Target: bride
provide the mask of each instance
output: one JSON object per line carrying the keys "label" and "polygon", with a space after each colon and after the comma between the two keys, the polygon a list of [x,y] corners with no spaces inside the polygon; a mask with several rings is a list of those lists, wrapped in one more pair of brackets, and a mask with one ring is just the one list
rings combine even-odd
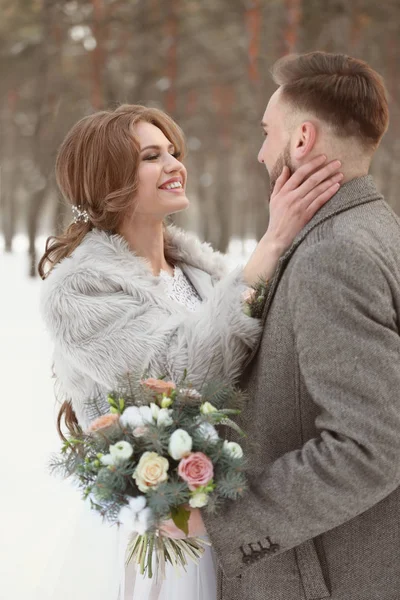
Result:
{"label": "bride", "polygon": [[[60,148],[56,164],[57,184],[73,212],[73,221],[62,235],[48,239],[39,267],[43,283],[41,311],[54,345],[54,369],[59,395],[63,401],[58,418],[58,431],[63,436],[62,423],[72,433],[77,426],[87,428],[94,417],[85,402],[89,397],[104,397],[104,413],[109,409],[105,399],[120,375],[130,371],[147,370],[150,377],[165,375],[176,381],[186,372],[193,386],[200,386],[205,377],[237,381],[244,362],[260,335],[260,322],[246,314],[244,303],[251,287],[262,277],[266,280],[272,276],[279,258],[313,214],[337,191],[338,174],[336,165],[319,156],[292,175],[285,166],[271,196],[269,227],[245,267],[228,272],[226,258],[192,235],[164,222],[167,216],[187,208],[189,202],[186,193],[187,173],[183,163],[184,137],[178,125],[162,111],[137,105],[123,105],[113,111],[98,112],[82,119],[71,129]],[[89,550],[93,579],[102,580],[103,600],[212,600],[216,595],[213,550],[207,550],[198,567],[190,565],[187,573],[178,578],[171,568],[162,584],[141,577],[130,568],[124,573],[124,552],[126,539],[118,529]],[[189,533],[206,536],[199,509],[192,509]],[[109,572],[97,567],[105,554],[118,559]],[[166,521],[163,534],[173,536],[179,535],[172,523]],[[100,596],[93,588],[93,595],[81,596],[98,600]],[[76,544],[84,532],[76,528]],[[54,590],[54,597],[62,597]]]}

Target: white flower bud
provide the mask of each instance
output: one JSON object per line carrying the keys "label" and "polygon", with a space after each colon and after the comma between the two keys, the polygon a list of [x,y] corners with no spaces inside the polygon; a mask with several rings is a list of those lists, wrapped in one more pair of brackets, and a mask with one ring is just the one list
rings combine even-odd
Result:
{"label": "white flower bud", "polygon": [[166,396],[167,397],[163,397],[161,401],[161,407],[164,408],[168,408],[172,405],[173,401],[170,397]]}
{"label": "white flower bud", "polygon": [[160,411],[160,407],[156,404],[155,403],[151,403],[150,406],[151,411],[153,420],[157,422],[158,416]]}
{"label": "white flower bud", "polygon": [[173,420],[171,416],[172,412],[173,411],[165,408],[163,408],[159,410],[159,411],[157,419],[157,425],[160,426],[169,426],[173,424]]}
{"label": "white flower bud", "polygon": [[168,451],[171,457],[175,460],[179,460],[191,452],[192,448],[192,438],[185,430],[181,429],[177,429],[171,436],[169,443]]}
{"label": "white flower bud", "polygon": [[225,440],[223,444],[223,448],[226,453],[230,455],[233,458],[242,458],[243,456],[243,451],[241,447],[238,443]]}
{"label": "white flower bud", "polygon": [[102,456],[101,455],[100,461],[104,466],[108,466],[113,465],[115,464],[113,456],[111,454],[107,454]]}
{"label": "white flower bud", "polygon": [[205,415],[208,414],[215,412],[217,412],[217,408],[214,407],[211,403],[207,401],[208,402],[203,403],[200,408],[200,412]]}
{"label": "white flower bud", "polygon": [[200,492],[195,494],[189,499],[189,505],[193,508],[201,508],[207,505],[208,501],[208,496],[205,492]]}

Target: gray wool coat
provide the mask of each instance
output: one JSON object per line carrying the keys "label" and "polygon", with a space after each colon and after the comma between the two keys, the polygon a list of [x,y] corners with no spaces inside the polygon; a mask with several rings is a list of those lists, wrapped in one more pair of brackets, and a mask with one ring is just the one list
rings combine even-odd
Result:
{"label": "gray wool coat", "polygon": [[173,226],[166,228],[165,241],[167,260],[180,266],[204,301],[194,313],[167,297],[164,280],[153,275],[149,263],[132,253],[123,237],[94,229],[86,235],[83,241],[70,256],[59,263],[44,282],[41,297],[41,312],[47,329],[54,343],[54,369],[59,400],[70,400],[81,425],[84,429],[97,414],[90,410],[86,401],[90,398],[104,398],[99,404],[101,412],[108,412],[109,407],[105,400],[107,393],[113,389],[121,375],[127,372],[140,373],[147,369],[149,376],[158,377],[164,375],[178,382],[186,369],[190,383],[199,388],[206,377],[229,381],[238,380],[245,360],[258,341],[261,331],[260,320],[248,317],[243,311],[242,295],[246,288],[240,267],[229,273],[226,258],[195,237]]}
{"label": "gray wool coat", "polygon": [[367,176],[349,182],[316,214],[281,260],[269,288],[263,319],[264,330],[259,346],[253,351],[242,380],[250,399],[240,422],[249,435],[243,443],[249,460],[247,493],[239,502],[226,504],[222,514],[204,519],[220,563],[218,600],[397,600],[400,596],[400,222],[377,191],[372,178]]}

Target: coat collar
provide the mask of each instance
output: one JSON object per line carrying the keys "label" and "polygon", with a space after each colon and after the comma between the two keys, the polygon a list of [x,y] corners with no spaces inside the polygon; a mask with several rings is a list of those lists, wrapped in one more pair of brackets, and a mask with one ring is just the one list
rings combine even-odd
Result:
{"label": "coat collar", "polygon": [[[214,251],[209,243],[203,243],[193,234],[185,231],[173,225],[168,225],[165,230],[165,253],[167,260],[173,263],[196,268],[206,272],[213,278],[219,279],[227,273],[227,259],[219,252]],[[74,253],[79,260],[84,256],[92,255],[107,261],[114,262],[117,267],[119,263],[123,266],[128,263],[130,267],[136,269],[138,275],[153,277],[148,261],[133,252],[124,238],[118,234],[113,234],[93,228],[85,237],[81,244]]]}
{"label": "coat collar", "polygon": [[[137,285],[143,290],[165,299],[165,284],[153,275],[148,261],[132,252],[127,242],[122,236],[97,229],[92,229],[85,237],[81,243],[70,256],[58,263],[45,282],[44,293],[57,289],[65,283],[71,275],[77,275],[77,281],[87,270],[97,273],[101,277],[105,275],[119,284],[126,290],[134,289]],[[165,231],[165,253],[168,261],[180,266],[204,301],[209,296],[213,288],[213,283],[223,277],[228,271],[228,263],[223,254],[214,251],[209,244],[201,242],[195,235],[186,232],[170,224]]]}
{"label": "coat collar", "polygon": [[[268,292],[263,311],[262,320],[262,324],[264,325],[277,287],[285,269],[296,250],[311,231],[317,226],[338,214],[357,206],[378,200],[383,200],[383,196],[378,191],[372,176],[368,175],[350,181],[343,185],[339,190],[314,216],[297,236],[291,246],[280,259],[275,272],[268,287]],[[261,343],[261,337],[259,342],[253,350],[245,364],[245,369],[255,356]]]}
{"label": "coat collar", "polygon": [[354,179],[342,185],[340,189],[314,216],[298,235],[295,239],[292,245],[282,257],[282,261],[291,256],[295,250],[305,238],[311,230],[324,221],[336,215],[353,207],[383,198],[377,189],[373,178],[370,174],[362,177]]}

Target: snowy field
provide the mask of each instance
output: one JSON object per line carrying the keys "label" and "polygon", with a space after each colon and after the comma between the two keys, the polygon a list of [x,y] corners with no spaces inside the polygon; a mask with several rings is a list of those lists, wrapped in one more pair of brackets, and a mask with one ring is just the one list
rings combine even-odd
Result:
{"label": "snowy field", "polygon": [[[56,407],[51,376],[51,345],[40,319],[39,310],[40,279],[32,280],[25,276],[28,270],[25,238],[18,236],[13,255],[5,255],[0,248],[1,309],[0,316],[0,361],[3,426],[1,444],[5,458],[2,471],[0,501],[1,528],[0,535],[0,600],[98,600],[101,596],[111,598],[114,592],[105,593],[105,587],[111,579],[115,558],[99,550],[107,548],[107,540],[115,534],[102,524],[99,517],[85,509],[79,495],[68,482],[57,480],[49,475],[47,465],[51,453],[60,449],[60,443],[55,427]],[[232,241],[229,251],[233,266],[245,260],[254,248],[254,241],[244,243]],[[43,240],[38,241],[38,253],[43,249]],[[53,591],[57,585],[57,596]]]}

